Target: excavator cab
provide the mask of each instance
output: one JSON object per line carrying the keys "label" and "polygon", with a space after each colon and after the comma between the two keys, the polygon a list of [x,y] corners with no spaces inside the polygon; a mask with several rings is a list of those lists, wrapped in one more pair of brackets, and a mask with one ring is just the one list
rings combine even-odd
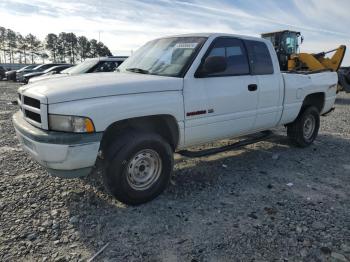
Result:
{"label": "excavator cab", "polygon": [[267,33],[261,35],[263,39],[269,40],[273,45],[277,54],[281,70],[286,72],[288,69],[288,62],[293,54],[297,54],[299,51],[299,47],[303,40],[301,33],[296,31],[286,30],[282,31]]}

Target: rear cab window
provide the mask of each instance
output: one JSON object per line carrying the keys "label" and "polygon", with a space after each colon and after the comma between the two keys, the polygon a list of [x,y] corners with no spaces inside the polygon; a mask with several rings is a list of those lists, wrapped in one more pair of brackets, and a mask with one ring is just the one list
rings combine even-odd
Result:
{"label": "rear cab window", "polygon": [[44,71],[49,68],[53,66],[50,64],[45,64],[47,65],[42,65],[39,69],[38,67],[38,71]]}
{"label": "rear cab window", "polygon": [[111,72],[115,71],[118,66],[118,62],[114,61],[100,61],[91,72],[93,73],[98,72]]}
{"label": "rear cab window", "polygon": [[274,70],[270,52],[269,51],[267,46],[264,42],[258,41],[249,40],[245,40],[245,43],[248,51],[249,61],[251,69],[251,73],[254,75],[262,75],[273,74]]}

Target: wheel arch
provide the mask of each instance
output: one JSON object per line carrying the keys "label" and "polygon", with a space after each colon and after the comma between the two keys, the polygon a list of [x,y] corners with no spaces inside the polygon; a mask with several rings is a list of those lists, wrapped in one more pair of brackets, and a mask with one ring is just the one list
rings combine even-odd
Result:
{"label": "wheel arch", "polygon": [[319,92],[315,93],[309,94],[304,98],[301,110],[301,112],[306,108],[310,106],[315,106],[319,111],[321,113],[324,107],[325,103],[325,93],[323,92]]}
{"label": "wheel arch", "polygon": [[117,121],[109,125],[104,132],[101,142],[100,146],[100,150],[104,150],[111,140],[116,137],[123,132],[129,129],[135,129],[147,132],[154,132],[158,134],[164,138],[170,145],[174,151],[177,147],[179,143],[180,137],[180,132],[178,124],[176,119],[173,115],[162,114],[160,115],[154,115],[138,117],[125,119]]}

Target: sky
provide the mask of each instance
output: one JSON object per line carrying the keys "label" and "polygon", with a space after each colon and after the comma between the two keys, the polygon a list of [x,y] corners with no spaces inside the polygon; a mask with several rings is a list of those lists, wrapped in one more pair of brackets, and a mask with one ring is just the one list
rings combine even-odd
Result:
{"label": "sky", "polygon": [[[217,32],[256,36],[260,36],[260,33],[287,29],[300,31],[304,37],[304,42],[301,47],[302,52],[319,52],[333,49],[343,44],[350,46],[350,0],[217,0],[213,1],[207,0],[198,1],[192,0],[83,0],[76,1],[68,0],[0,0],[0,25],[25,35],[31,32],[43,40],[48,33],[73,32],[78,35],[84,35],[90,38],[99,39],[108,46],[114,55],[129,55],[144,43],[158,37],[184,33]],[[344,58],[343,65],[350,65],[350,49]]]}

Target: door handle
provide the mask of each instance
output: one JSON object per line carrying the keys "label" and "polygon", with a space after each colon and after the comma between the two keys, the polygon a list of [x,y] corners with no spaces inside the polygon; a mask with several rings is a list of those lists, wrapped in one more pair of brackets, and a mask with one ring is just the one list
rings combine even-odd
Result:
{"label": "door handle", "polygon": [[248,90],[251,91],[256,91],[258,87],[257,84],[251,84],[249,85],[248,86]]}

